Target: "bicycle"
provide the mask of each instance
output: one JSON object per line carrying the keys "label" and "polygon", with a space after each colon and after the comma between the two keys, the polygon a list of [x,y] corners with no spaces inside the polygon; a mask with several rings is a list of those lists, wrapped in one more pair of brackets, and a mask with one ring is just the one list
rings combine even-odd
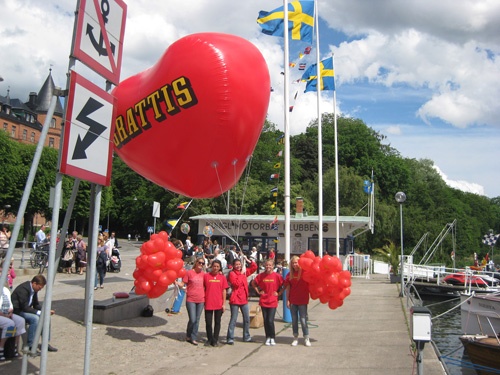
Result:
{"label": "bicycle", "polygon": [[30,264],[33,269],[39,268],[39,273],[42,274],[47,266],[48,260],[48,244],[46,244],[39,246],[34,242],[33,248],[30,252]]}

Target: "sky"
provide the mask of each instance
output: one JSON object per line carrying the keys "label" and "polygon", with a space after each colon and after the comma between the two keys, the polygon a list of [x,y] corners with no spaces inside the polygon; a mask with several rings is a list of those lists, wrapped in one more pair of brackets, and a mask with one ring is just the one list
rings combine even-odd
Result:
{"label": "sky", "polygon": [[[403,157],[432,160],[445,181],[452,187],[490,197],[500,197],[500,1],[496,0],[363,0],[318,0],[320,59],[334,55],[337,114],[362,119],[368,126],[386,136],[385,142],[398,150]],[[122,80],[154,65],[169,45],[186,35],[201,32],[220,32],[241,36],[256,45],[268,64],[273,90],[267,116],[269,120],[284,130],[283,57],[283,38],[264,35],[256,21],[260,9],[270,11],[283,5],[283,1],[269,0],[236,1],[232,0],[210,1],[206,0],[128,0],[121,75]],[[29,92],[38,91],[51,69],[56,86],[65,87],[77,0],[0,0],[0,78],[0,94],[27,101]],[[304,93],[304,83],[290,85],[290,104],[294,106],[290,116],[290,131],[292,135],[302,133],[311,121],[317,118],[315,92]],[[298,53],[308,45],[301,42],[291,43],[290,61],[313,63],[316,53],[314,40],[312,53],[300,61]],[[102,87],[105,82],[77,61],[75,70]],[[332,92],[322,92],[321,112],[334,112]],[[290,70],[290,81],[301,78],[297,67]],[[114,0],[98,0],[103,5]]]}

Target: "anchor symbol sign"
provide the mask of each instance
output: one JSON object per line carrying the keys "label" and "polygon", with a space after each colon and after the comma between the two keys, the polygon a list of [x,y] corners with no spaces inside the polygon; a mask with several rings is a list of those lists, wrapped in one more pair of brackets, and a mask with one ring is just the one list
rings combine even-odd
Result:
{"label": "anchor symbol sign", "polygon": [[[108,55],[104,42],[102,31],[100,31],[99,40],[100,41],[97,41],[93,33],[93,29],[92,25],[88,24],[87,23],[87,27],[86,34],[90,36],[89,37],[92,44],[100,56],[108,56]],[[112,52],[113,56],[115,53],[115,46],[114,44],[110,42],[110,48]]]}
{"label": "anchor symbol sign", "polygon": [[[86,35],[88,35],[93,46],[100,56],[108,56],[108,54],[104,41],[102,30],[100,30],[99,41],[97,41],[93,33],[94,27],[89,23],[87,23]],[[108,23],[108,17],[110,10],[109,2],[106,0],[101,0],[101,12],[104,23]],[[110,48],[113,55],[115,54],[115,45],[110,42]]]}
{"label": "anchor symbol sign", "polygon": [[90,68],[101,75],[113,84],[118,85],[121,66],[122,47],[125,25],[127,5],[121,0],[80,0],[80,6],[78,12],[77,30],[73,52],[73,56],[83,62]]}

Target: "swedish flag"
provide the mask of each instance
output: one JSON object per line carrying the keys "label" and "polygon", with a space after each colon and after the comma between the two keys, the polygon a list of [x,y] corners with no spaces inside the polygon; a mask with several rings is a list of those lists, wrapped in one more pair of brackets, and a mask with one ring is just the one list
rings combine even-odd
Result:
{"label": "swedish flag", "polygon": [[17,329],[15,326],[8,326],[6,329],[5,336],[6,338],[10,337],[14,337],[16,333]]}
{"label": "swedish flag", "polygon": [[[288,28],[292,40],[300,40],[305,42],[312,43],[314,23],[314,1],[294,1],[288,4]],[[283,37],[284,35],[284,9],[283,6],[269,12],[265,11],[260,11],[257,21],[262,28],[262,32],[267,35]]]}
{"label": "swedish flag", "polygon": [[[335,90],[334,72],[333,61],[333,57],[322,60],[319,64],[319,70],[320,90]],[[304,73],[301,80],[307,82],[305,92],[317,90],[318,81],[317,64],[313,64]]]}

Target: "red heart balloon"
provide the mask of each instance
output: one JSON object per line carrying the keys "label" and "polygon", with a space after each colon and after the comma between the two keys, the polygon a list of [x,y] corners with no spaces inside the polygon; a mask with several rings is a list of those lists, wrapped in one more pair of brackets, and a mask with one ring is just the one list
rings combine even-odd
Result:
{"label": "red heart balloon", "polygon": [[267,65],[259,50],[251,43],[237,36],[217,33],[200,33],[187,36],[173,43],[153,67],[123,81],[112,91],[117,100],[114,141],[116,152],[128,166],[144,177],[165,188],[188,197],[199,198],[212,198],[220,195],[234,186],[242,174],[257,143],[266,117],[270,94],[270,80]]}

